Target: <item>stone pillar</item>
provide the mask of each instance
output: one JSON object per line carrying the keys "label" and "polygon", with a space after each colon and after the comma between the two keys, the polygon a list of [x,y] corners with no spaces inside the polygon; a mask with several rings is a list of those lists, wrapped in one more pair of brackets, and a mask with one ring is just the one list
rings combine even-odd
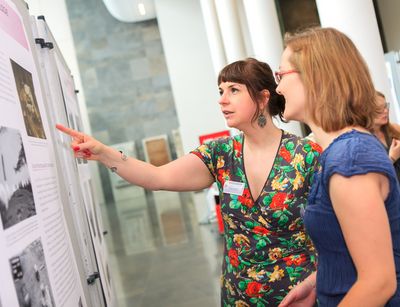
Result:
{"label": "stone pillar", "polygon": [[[254,55],[257,59],[268,63],[273,71],[279,69],[280,60],[283,49],[283,44],[279,21],[274,0],[243,0],[243,2],[246,14]],[[293,121],[288,123],[284,123],[277,119],[275,123],[281,128],[292,133],[302,136],[301,126],[299,122]]]}
{"label": "stone pillar", "polygon": [[203,14],[204,23],[205,27],[210,50],[212,60],[214,69],[216,76],[218,75],[220,71],[227,63],[225,52],[220,29],[218,22],[218,18],[215,7],[214,0],[201,0],[200,2]]}
{"label": "stone pillar", "polygon": [[350,1],[344,0],[329,1],[323,0],[316,0],[319,15],[322,27],[332,27],[341,31],[351,38],[364,58],[369,68],[373,80],[377,90],[382,91],[389,100],[391,96],[389,83],[385,65],[384,51],[382,45],[375,12],[372,0],[354,0]]}
{"label": "stone pillar", "polygon": [[254,55],[257,59],[267,62],[274,71],[278,69],[283,48],[282,36],[275,4],[274,0],[243,0],[252,44],[253,45]]}
{"label": "stone pillar", "polygon": [[241,29],[239,16],[237,11],[236,2],[229,0],[215,0],[216,9],[219,23],[221,31],[227,62],[230,63],[245,58],[246,56],[245,48]]}

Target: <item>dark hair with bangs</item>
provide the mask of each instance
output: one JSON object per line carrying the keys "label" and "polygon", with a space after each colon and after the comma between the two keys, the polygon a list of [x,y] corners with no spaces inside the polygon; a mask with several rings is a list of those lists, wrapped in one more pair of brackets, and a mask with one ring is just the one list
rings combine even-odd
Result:
{"label": "dark hair with bangs", "polygon": [[247,58],[247,59],[234,62],[224,67],[219,74],[218,79],[218,85],[224,82],[233,82],[243,84],[246,86],[250,96],[255,103],[257,108],[252,120],[253,123],[264,110],[260,110],[259,103],[262,98],[262,90],[268,90],[270,94],[269,102],[267,104],[267,112],[272,116],[278,115],[282,121],[284,121],[283,116],[285,105],[285,101],[284,97],[276,92],[277,85],[270,67],[267,63],[259,61],[253,58]]}

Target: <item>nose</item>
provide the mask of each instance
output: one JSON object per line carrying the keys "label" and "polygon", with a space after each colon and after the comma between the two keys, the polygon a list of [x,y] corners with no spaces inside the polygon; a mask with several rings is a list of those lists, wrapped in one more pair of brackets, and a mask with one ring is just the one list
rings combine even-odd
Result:
{"label": "nose", "polygon": [[219,100],[218,98],[218,103],[221,105],[229,103],[229,101],[227,97],[227,94],[226,93],[222,93],[220,96]]}
{"label": "nose", "polygon": [[280,83],[279,82],[276,88],[276,92],[280,95],[283,95],[281,91]]}

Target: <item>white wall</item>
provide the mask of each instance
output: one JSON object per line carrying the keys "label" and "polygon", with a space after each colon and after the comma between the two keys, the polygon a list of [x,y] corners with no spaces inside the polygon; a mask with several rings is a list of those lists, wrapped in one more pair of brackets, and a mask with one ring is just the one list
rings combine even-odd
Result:
{"label": "white wall", "polygon": [[202,11],[198,0],[155,0],[159,27],[173,92],[179,123],[184,152],[187,153],[199,145],[198,140],[199,135],[225,130],[225,123],[218,104],[218,89],[203,21]]}

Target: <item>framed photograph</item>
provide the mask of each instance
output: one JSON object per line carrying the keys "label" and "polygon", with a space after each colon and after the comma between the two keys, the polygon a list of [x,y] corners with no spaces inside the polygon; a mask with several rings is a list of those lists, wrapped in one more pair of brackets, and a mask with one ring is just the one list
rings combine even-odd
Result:
{"label": "framed photograph", "polygon": [[160,166],[168,163],[172,160],[171,158],[171,154],[168,142],[168,138],[167,135],[154,136],[156,137],[147,138],[142,140],[143,144],[145,157],[146,161],[156,166]]}

